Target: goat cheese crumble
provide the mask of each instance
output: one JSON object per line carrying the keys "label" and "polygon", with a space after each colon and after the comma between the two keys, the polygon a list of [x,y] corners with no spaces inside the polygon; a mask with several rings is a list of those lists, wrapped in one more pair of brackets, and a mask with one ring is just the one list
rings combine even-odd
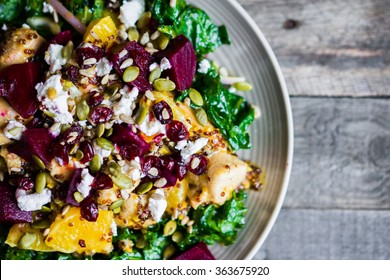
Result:
{"label": "goat cheese crumble", "polygon": [[203,147],[207,145],[208,141],[208,139],[206,138],[200,138],[193,142],[189,141],[185,147],[181,150],[181,155],[184,160],[186,160],[192,156],[194,154],[195,154],[200,151]]}
{"label": "goat cheese crumble", "polygon": [[211,65],[209,61],[210,60],[204,59],[201,62],[200,60],[198,71],[200,73],[207,74],[208,70],[210,69]]}
{"label": "goat cheese crumble", "polygon": [[91,190],[91,184],[93,183],[94,179],[94,177],[90,175],[88,169],[83,169],[81,175],[81,179],[80,183],[78,183],[76,187],[78,192],[80,192],[84,198],[88,197]]}
{"label": "goat cheese crumble", "polygon": [[6,126],[3,130],[4,136],[10,139],[16,140],[20,140],[21,137],[23,133],[26,129],[26,127],[22,124],[21,123],[14,120],[10,120]]}
{"label": "goat cheese crumble", "polygon": [[150,114],[148,114],[145,118],[143,122],[139,125],[136,127],[141,131],[147,136],[152,136],[157,134],[160,133],[165,135],[166,133],[165,125],[161,124],[161,122],[156,119]]}
{"label": "goat cheese crumble", "polygon": [[167,70],[172,68],[172,67],[169,60],[165,57],[161,60],[160,65],[161,71]]}
{"label": "goat cheese crumble", "polygon": [[164,195],[164,191],[161,189],[157,189],[152,195],[149,199],[148,205],[148,209],[150,210],[152,217],[154,221],[159,222],[161,219],[167,207],[167,202]]}
{"label": "goat cheese crumble", "polygon": [[50,202],[51,200],[51,192],[49,189],[45,188],[41,193],[38,193],[28,194],[25,190],[21,189],[17,189],[15,195],[18,205],[19,208],[24,211],[32,211],[41,210],[42,206]]}
{"label": "goat cheese crumble", "polygon": [[93,141],[93,146],[95,153],[95,154],[99,155],[99,156],[102,161],[103,159],[109,157],[111,153],[111,151],[109,150],[104,149],[97,144],[96,140]]}
{"label": "goat cheese crumble", "polygon": [[62,52],[63,46],[58,44],[50,44],[48,49],[45,53],[45,60],[48,65],[50,65],[50,73],[54,73],[59,70],[61,70],[62,66],[66,64],[67,60],[66,59],[62,57]]}
{"label": "goat cheese crumble", "polygon": [[103,58],[99,60],[96,64],[96,72],[98,77],[102,77],[110,73],[111,72],[113,67],[112,66],[110,62],[107,58],[103,57]]}
{"label": "goat cheese crumble", "polygon": [[138,20],[145,11],[145,0],[132,0],[128,2],[124,2],[122,6],[120,8],[120,12],[119,19],[128,30],[131,27],[135,27],[135,25]]}

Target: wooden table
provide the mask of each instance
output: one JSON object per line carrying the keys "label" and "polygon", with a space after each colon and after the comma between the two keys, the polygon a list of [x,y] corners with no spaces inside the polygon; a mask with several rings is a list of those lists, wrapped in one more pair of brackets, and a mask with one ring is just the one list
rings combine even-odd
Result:
{"label": "wooden table", "polygon": [[[266,242],[256,255],[255,259],[390,259],[390,62],[390,0],[357,0],[351,1],[329,0],[318,1],[300,0],[239,0],[261,28],[275,52],[283,71],[291,97],[295,135],[295,152],[291,180],[283,208]],[[282,27],[286,19],[294,19],[300,22],[298,28],[287,30]]]}

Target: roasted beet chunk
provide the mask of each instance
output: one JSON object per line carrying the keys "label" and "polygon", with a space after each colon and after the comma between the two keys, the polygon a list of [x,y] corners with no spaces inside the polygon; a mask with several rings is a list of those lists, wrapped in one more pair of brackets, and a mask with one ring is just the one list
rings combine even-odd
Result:
{"label": "roasted beet chunk", "polygon": [[70,146],[59,143],[61,142],[55,141],[51,146],[50,152],[54,157],[57,162],[60,166],[65,166],[69,164],[69,154]]}
{"label": "roasted beet chunk", "polygon": [[95,58],[97,63],[105,54],[105,50],[91,44],[87,43],[76,49],[76,58],[77,62],[82,69],[86,69],[91,67],[91,65],[89,64],[85,64],[84,61],[91,58]]}
{"label": "roasted beet chunk", "polygon": [[204,243],[198,243],[198,244],[173,259],[177,260],[215,260],[215,258]]}
{"label": "roasted beet chunk", "polygon": [[190,41],[184,36],[180,35],[171,41],[166,49],[163,51],[156,53],[156,60],[160,62],[162,58],[166,57],[169,61],[171,65],[171,69],[162,72],[171,79],[176,85],[177,90],[181,91],[186,90],[190,88],[194,78],[196,70],[196,56],[194,48]]}
{"label": "roasted beet chunk", "polygon": [[15,189],[3,182],[0,182],[0,222],[22,223],[27,222],[32,222],[32,212],[22,211],[18,206],[15,197]]}
{"label": "roasted beet chunk", "polygon": [[113,127],[113,133],[110,138],[111,141],[119,146],[132,145],[132,144],[136,146],[139,150],[140,151],[140,155],[138,156],[143,156],[149,151],[150,147],[150,145],[140,136],[132,130],[132,126],[131,125],[123,124],[115,124]]}
{"label": "roasted beet chunk", "polygon": [[50,133],[49,129],[43,128],[35,128],[31,129],[27,129],[23,134],[20,141],[9,147],[9,151],[16,154],[31,163],[34,163],[32,156],[33,155],[37,156],[42,160],[44,164],[47,164],[53,159],[54,155],[49,152],[50,147],[54,140],[54,136]]}
{"label": "roasted beet chunk", "polygon": [[120,69],[123,62],[130,58],[133,59],[133,66],[137,66],[140,70],[138,78],[134,81],[129,83],[130,86],[139,88],[138,89],[142,92],[152,89],[151,85],[148,80],[149,74],[149,68],[153,61],[153,57],[139,44],[135,40],[126,44],[122,44],[115,47],[111,49],[110,59],[113,64],[115,69],[120,76],[122,76],[126,68]]}
{"label": "roasted beet chunk", "polygon": [[0,96],[4,97],[17,112],[21,116],[24,118],[28,118],[34,115],[38,109],[39,105],[35,88],[36,84],[41,80],[41,67],[39,63],[31,62],[32,63],[16,64],[12,65],[5,68],[0,71]]}

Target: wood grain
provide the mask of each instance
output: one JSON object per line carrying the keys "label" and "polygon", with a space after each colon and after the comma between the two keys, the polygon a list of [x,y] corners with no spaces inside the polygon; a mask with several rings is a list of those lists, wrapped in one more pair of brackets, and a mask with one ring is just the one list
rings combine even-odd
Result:
{"label": "wood grain", "polygon": [[289,187],[284,206],[288,208],[348,209],[390,209],[390,100],[386,99],[358,98],[317,98],[293,97],[292,102],[294,120],[295,142],[293,169]]}
{"label": "wood grain", "polygon": [[390,226],[390,211],[363,211],[327,210],[323,211],[313,210],[285,209],[287,210],[282,210],[275,225],[262,249],[256,254],[255,259],[305,259],[303,260],[315,259],[390,259],[390,235],[387,233]]}
{"label": "wood grain", "polygon": [[[319,1],[297,0],[238,0],[254,19],[269,41],[281,65],[291,95],[298,96],[390,96],[390,27],[390,0],[359,0],[349,1],[329,0]],[[300,25],[297,29],[287,30],[282,28],[284,21],[289,18],[300,21]]]}

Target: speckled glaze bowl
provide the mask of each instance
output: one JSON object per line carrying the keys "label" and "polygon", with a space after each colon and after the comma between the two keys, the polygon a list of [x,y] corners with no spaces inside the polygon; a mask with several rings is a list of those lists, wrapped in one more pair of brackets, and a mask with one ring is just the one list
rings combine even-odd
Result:
{"label": "speckled glaze bowl", "polygon": [[205,10],[216,23],[226,25],[232,41],[232,45],[220,48],[211,58],[231,71],[235,75],[244,76],[254,86],[254,90],[246,95],[247,100],[260,108],[262,115],[251,127],[251,133],[253,149],[238,153],[242,159],[249,160],[261,166],[266,175],[266,183],[264,189],[259,192],[251,191],[248,196],[247,204],[249,209],[247,216],[247,224],[240,232],[237,242],[233,245],[228,247],[222,246],[212,246],[211,250],[217,259],[252,259],[268,235],[276,219],[283,202],[287,188],[290,174],[293,154],[293,130],[291,109],[287,89],[280,68],[271,48],[259,28],[243,8],[234,0],[194,0],[189,2]]}

